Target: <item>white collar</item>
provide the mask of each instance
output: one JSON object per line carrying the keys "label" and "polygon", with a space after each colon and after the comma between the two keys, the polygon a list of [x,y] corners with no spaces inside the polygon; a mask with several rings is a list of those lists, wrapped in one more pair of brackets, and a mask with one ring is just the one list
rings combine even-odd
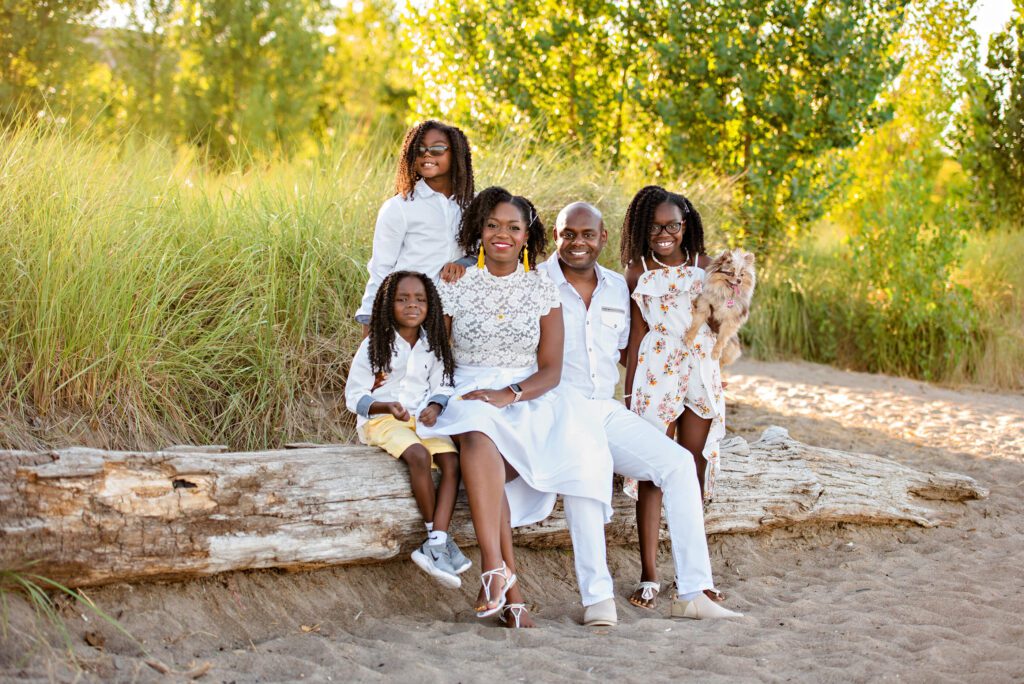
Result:
{"label": "white collar", "polygon": [[[549,278],[559,287],[564,284],[568,284],[572,287],[566,279],[556,249],[546,261],[548,267],[547,269]],[[595,262],[594,266],[599,286],[605,279],[604,269],[599,263]]]}
{"label": "white collar", "polygon": [[455,196],[448,197],[434,190],[426,183],[425,179],[420,178],[415,184],[413,194],[417,197],[425,199],[435,196],[447,201],[455,202]]}

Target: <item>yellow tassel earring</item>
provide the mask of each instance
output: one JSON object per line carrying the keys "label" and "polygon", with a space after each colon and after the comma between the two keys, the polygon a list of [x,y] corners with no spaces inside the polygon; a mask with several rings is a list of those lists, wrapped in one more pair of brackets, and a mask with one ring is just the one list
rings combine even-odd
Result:
{"label": "yellow tassel earring", "polygon": [[477,265],[478,270],[484,270],[485,266],[485,260],[484,251],[481,243],[479,250]]}
{"label": "yellow tassel earring", "polygon": [[528,256],[528,248],[524,248],[523,253],[523,262],[524,272],[529,272],[530,268]]}

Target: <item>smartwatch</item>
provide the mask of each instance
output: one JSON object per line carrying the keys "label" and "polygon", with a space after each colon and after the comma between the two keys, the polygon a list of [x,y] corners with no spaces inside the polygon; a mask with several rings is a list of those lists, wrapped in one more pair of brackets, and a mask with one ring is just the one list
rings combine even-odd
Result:
{"label": "smartwatch", "polygon": [[509,384],[509,388],[514,394],[514,398],[512,403],[518,402],[521,398],[524,392],[521,386],[517,383]]}

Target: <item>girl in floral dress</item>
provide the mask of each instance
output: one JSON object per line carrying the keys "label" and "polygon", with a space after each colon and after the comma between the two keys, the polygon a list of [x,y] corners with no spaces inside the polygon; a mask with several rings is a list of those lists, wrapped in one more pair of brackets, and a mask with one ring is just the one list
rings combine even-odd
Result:
{"label": "girl in floral dress", "polygon": [[[711,500],[719,467],[719,444],[725,433],[725,408],[719,363],[709,356],[716,337],[707,325],[702,326],[691,348],[682,341],[692,319],[692,302],[701,292],[705,275],[704,267],[710,262],[705,253],[702,220],[688,199],[657,186],[648,186],[639,191],[630,204],[622,231],[621,256],[632,297],[630,338],[627,353],[625,392],[630,409],[664,430],[693,455],[704,502]],[[662,502],[661,491],[650,482],[627,481],[625,491],[638,500],[636,507],[642,566],[641,583],[630,599],[635,605],[652,608],[657,591],[656,562]]]}

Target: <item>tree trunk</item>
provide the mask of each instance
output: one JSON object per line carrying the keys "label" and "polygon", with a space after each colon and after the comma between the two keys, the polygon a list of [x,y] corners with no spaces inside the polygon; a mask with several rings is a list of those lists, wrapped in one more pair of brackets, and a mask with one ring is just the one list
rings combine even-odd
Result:
{"label": "tree trunk", "polygon": [[[378,449],[349,445],[246,453],[183,452],[184,447],[156,453],[108,452],[78,447],[49,452],[0,452],[0,568],[19,568],[33,562],[32,571],[75,587],[147,579],[176,579],[250,568],[300,568],[383,561],[411,551],[425,536],[404,468]],[[792,440],[783,428],[769,428],[756,443],[733,437],[722,444],[722,472],[705,522],[709,534],[754,532],[804,523],[943,524],[964,509],[959,501],[987,496],[987,491],[966,475],[917,471],[880,457],[811,447]],[[544,522],[517,530],[517,543],[531,547],[569,546],[564,517],[560,510]],[[607,529],[609,544],[635,541],[634,506],[616,484],[615,517]],[[451,528],[460,545],[474,544],[472,525],[462,496]]]}

